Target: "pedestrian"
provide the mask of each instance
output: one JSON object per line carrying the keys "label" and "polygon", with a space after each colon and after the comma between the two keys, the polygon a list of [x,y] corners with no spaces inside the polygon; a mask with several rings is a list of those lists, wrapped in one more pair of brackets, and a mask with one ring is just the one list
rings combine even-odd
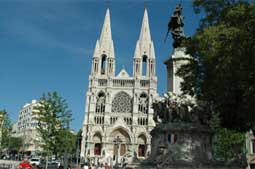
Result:
{"label": "pedestrian", "polygon": [[104,169],[110,169],[110,165],[109,167],[108,163],[105,163]]}
{"label": "pedestrian", "polygon": [[58,168],[59,169],[64,169],[63,165],[61,163]]}
{"label": "pedestrian", "polygon": [[89,169],[89,167],[88,163],[86,163],[84,164],[82,169]]}
{"label": "pedestrian", "polygon": [[32,169],[37,169],[37,168],[36,164],[32,164]]}
{"label": "pedestrian", "polygon": [[67,168],[67,169],[71,169],[71,165],[69,164]]}
{"label": "pedestrian", "polygon": [[21,169],[32,169],[32,165],[29,163],[27,158],[25,157],[23,161],[19,163],[19,164],[18,168]]}

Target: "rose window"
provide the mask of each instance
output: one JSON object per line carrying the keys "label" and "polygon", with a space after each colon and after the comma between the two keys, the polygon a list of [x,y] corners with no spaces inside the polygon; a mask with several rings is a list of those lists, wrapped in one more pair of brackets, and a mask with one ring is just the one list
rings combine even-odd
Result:
{"label": "rose window", "polygon": [[118,93],[115,97],[112,102],[112,112],[129,113],[131,113],[132,109],[132,101],[130,97],[127,93],[123,92],[119,92],[121,93]]}

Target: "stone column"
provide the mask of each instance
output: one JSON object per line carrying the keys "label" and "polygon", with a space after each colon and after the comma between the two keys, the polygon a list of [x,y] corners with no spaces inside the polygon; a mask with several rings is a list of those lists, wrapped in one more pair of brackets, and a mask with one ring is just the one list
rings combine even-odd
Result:
{"label": "stone column", "polygon": [[183,65],[187,64],[192,58],[191,56],[186,54],[185,51],[186,51],[185,48],[181,47],[179,47],[174,49],[173,53],[164,63],[167,67],[167,90],[168,92],[172,92],[176,94],[181,94],[181,83],[183,80],[182,78],[176,75],[177,72],[179,68]]}

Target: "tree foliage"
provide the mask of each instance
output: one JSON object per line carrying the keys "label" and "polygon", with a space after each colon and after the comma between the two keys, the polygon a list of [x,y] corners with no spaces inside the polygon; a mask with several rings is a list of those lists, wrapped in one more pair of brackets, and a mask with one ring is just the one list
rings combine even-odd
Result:
{"label": "tree foliage", "polygon": [[11,121],[8,114],[6,110],[0,110],[0,112],[2,115],[3,116],[2,120],[1,133],[2,131],[1,135],[2,133],[1,140],[1,149],[6,149],[8,148],[9,140],[11,136]]}
{"label": "tree foliage", "polygon": [[63,156],[65,152],[69,154],[70,155],[75,155],[76,147],[76,135],[73,133],[69,131],[71,130],[65,129],[61,129],[58,134],[57,137],[57,148],[58,154],[59,156]]}
{"label": "tree foliage", "polygon": [[255,118],[255,106],[254,102],[255,98],[255,29],[255,3],[232,0],[221,0],[217,1],[205,0],[195,0],[194,5],[196,10],[204,11],[206,15],[202,20],[202,24],[194,36],[187,40],[185,44],[189,54],[195,58],[191,63],[182,67],[177,74],[183,77],[184,81],[181,85],[182,89],[185,94],[196,95],[198,99],[211,102],[216,112],[220,113],[221,126],[230,129],[241,131],[246,131],[254,126]]}
{"label": "tree foliage", "polygon": [[34,112],[37,115],[38,125],[37,129],[40,136],[42,140],[42,147],[46,153],[46,154],[50,155],[57,155],[59,151],[59,147],[62,147],[66,145],[61,145],[62,142],[65,137],[63,137],[63,131],[64,129],[68,130],[69,128],[69,124],[71,120],[71,112],[68,108],[68,106],[65,100],[60,97],[57,92],[50,93],[50,92],[46,94],[48,95],[43,94],[43,95],[40,99],[38,105],[35,107]]}
{"label": "tree foliage", "polygon": [[13,137],[11,134],[12,130],[12,126],[11,119],[10,121],[9,115],[6,110],[0,110],[0,114],[4,115],[3,116],[1,130],[2,134],[1,139],[1,148],[0,152],[4,150],[5,151],[7,152],[16,151],[16,152],[20,150],[21,147],[23,142],[22,138],[18,137]]}
{"label": "tree foliage", "polygon": [[8,150],[12,152],[15,151],[16,152],[20,151],[21,148],[23,144],[23,139],[20,137],[10,137],[9,139]]}
{"label": "tree foliage", "polygon": [[234,158],[239,158],[245,155],[244,147],[245,139],[245,134],[243,133],[232,130],[227,129],[220,126],[220,122],[219,115],[218,113],[213,113],[212,120],[212,128],[214,129],[215,133],[213,141],[213,152],[214,156],[216,159],[220,159],[226,161],[228,161]]}

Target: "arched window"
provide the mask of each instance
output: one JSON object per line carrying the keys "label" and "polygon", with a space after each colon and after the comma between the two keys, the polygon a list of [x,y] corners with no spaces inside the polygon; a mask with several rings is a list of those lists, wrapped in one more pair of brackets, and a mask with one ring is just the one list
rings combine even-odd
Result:
{"label": "arched window", "polygon": [[112,112],[127,113],[131,113],[132,111],[132,100],[131,98],[127,93],[123,92],[119,92],[114,98],[112,102]]}
{"label": "arched window", "polygon": [[103,113],[101,112],[105,112],[105,106],[106,98],[104,93],[102,92],[100,92],[97,97],[96,106],[96,112]]}
{"label": "arched window", "polygon": [[106,70],[106,57],[107,57],[104,53],[101,57],[101,74],[105,74]]}
{"label": "arched window", "polygon": [[139,98],[138,112],[146,114],[148,113],[148,96],[144,93],[142,93]]}
{"label": "arched window", "polygon": [[145,55],[143,55],[142,60],[142,76],[146,76],[147,70],[147,56]]}
{"label": "arched window", "polygon": [[98,133],[96,133],[93,137],[93,142],[95,143],[94,146],[94,155],[101,155],[102,143],[102,138],[100,134]]}
{"label": "arched window", "polygon": [[141,157],[145,157],[146,151],[146,137],[144,135],[140,135],[138,138],[138,156]]}

